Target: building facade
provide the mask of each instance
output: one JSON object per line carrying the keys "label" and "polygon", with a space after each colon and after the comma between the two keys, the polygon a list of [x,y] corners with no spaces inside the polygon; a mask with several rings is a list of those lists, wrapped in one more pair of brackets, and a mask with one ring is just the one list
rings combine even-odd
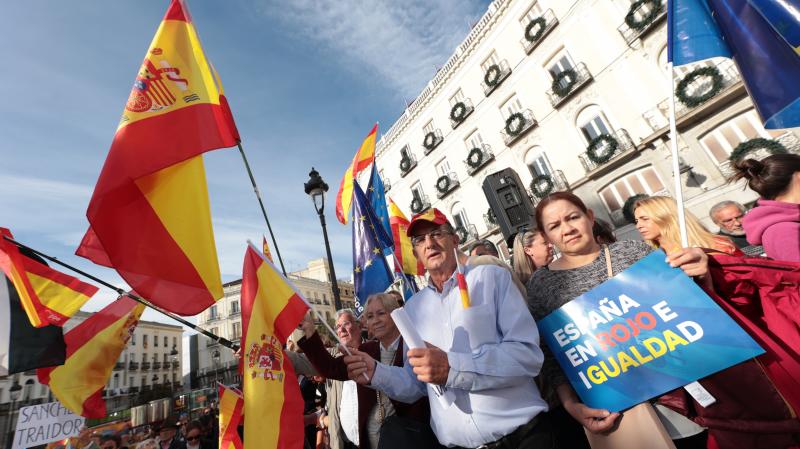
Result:
{"label": "building facade", "polygon": [[[495,0],[452,56],[377,143],[376,160],[389,195],[409,215],[431,206],[441,209],[453,220],[465,245],[481,237],[495,241],[507,257],[508,251],[482,188],[485,177],[508,167],[517,173],[534,205],[549,191],[568,190],[582,198],[598,217],[613,224],[619,238],[639,238],[635,228],[624,219],[625,202],[637,194],[674,196],[667,114],[670,88],[677,88],[688,104],[676,100],[682,190],[687,208],[716,232],[707,214],[712,205],[727,198],[750,204],[757,196],[740,184],[728,184],[731,152],[741,143],[758,138],[777,141],[789,151],[798,152],[798,130],[766,131],[762,126],[732,61],[721,58],[677,68],[672,85],[667,63],[666,10],[665,1],[635,2],[628,0]],[[632,12],[632,3],[642,6]]]}
{"label": "building facade", "polygon": [[[192,388],[210,387],[217,381],[229,384],[236,384],[242,380],[238,372],[238,361],[231,350],[199,334],[190,337],[190,352],[191,384]],[[241,345],[242,330],[241,311],[241,279],[223,285],[224,297],[198,316],[198,326],[215,334],[232,341],[235,345]],[[327,280],[328,266],[326,259],[317,259],[309,262],[306,269],[288,274],[288,278],[319,314],[332,324],[335,320],[335,309],[331,286]],[[339,280],[340,298],[344,308],[354,308],[353,284]]]}

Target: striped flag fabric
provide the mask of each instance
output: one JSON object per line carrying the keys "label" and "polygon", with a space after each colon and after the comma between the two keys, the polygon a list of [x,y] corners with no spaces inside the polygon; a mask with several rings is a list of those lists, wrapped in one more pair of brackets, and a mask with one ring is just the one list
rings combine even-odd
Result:
{"label": "striped flag fabric", "polygon": [[66,345],[66,361],[60,366],[36,369],[39,382],[49,386],[53,394],[63,406],[76,414],[89,418],[101,418],[106,416],[106,404],[102,397],[102,392],[112,373],[115,364],[131,337],[145,306],[129,298],[124,296],[92,315],[74,328],[64,334]]}
{"label": "striped flag fabric", "polygon": [[12,281],[19,299],[30,323],[36,328],[50,325],[61,326],[84,304],[97,292],[98,288],[51,268],[45,264],[24,256],[16,245],[5,240],[3,236],[14,238],[9,229],[0,228],[0,268]]}
{"label": "striped flag fabric", "polygon": [[242,395],[238,390],[219,384],[218,400],[219,422],[219,449],[243,449],[243,443],[238,432],[238,427],[241,421],[244,402]]}
{"label": "striped flag fabric", "polygon": [[349,219],[352,202],[353,188],[353,182],[356,180],[360,173],[372,164],[374,160],[376,139],[378,124],[376,123],[371,130],[356,153],[350,165],[342,178],[336,200],[336,215],[338,220],[343,224],[347,224]]}
{"label": "striped flag fabric", "polygon": [[135,81],[87,210],[90,227],[76,253],[98,264],[113,267],[132,288],[156,305],[180,315],[196,315],[216,302],[223,294],[219,267],[212,226],[202,153],[219,148],[236,146],[238,136],[220,91],[185,4],[179,0],[172,0],[149,48]]}
{"label": "striped flag fabric", "polygon": [[270,262],[274,263],[274,261],[272,257],[269,245],[265,236],[263,236],[262,247],[262,251],[264,255],[268,258]]}
{"label": "striped flag fabric", "polygon": [[242,352],[245,429],[244,449],[299,449],[303,447],[304,437],[303,414],[304,404],[294,370],[283,349],[288,337],[311,307],[289,282],[253,245],[249,243],[244,260],[241,294],[242,316],[244,330]]}
{"label": "striped flag fabric", "polygon": [[413,247],[410,237],[407,236],[407,229],[410,222],[393,200],[389,198],[388,208],[390,225],[394,243],[394,253],[401,266],[395,265],[395,271],[401,271],[406,274],[413,275],[424,275],[425,271],[424,266],[416,258],[413,253]]}
{"label": "striped flag fabric", "polygon": [[467,284],[465,276],[464,268],[461,264],[459,260],[459,254],[457,248],[454,248],[454,253],[457,264],[456,277],[463,309],[466,309],[470,307],[471,303]]}

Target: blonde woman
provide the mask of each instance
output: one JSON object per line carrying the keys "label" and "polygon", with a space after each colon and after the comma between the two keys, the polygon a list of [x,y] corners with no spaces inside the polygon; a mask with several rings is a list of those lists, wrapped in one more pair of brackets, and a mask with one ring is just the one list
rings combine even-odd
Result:
{"label": "blonde woman", "polygon": [[[654,196],[637,201],[634,206],[634,214],[636,226],[642,237],[649,245],[655,248],[663,248],[668,254],[681,249],[681,243],[676,202],[673,198],[664,196]],[[730,255],[739,256],[745,256],[728,237],[713,234],[706,229],[693,214],[686,210],[685,215],[689,247],[699,247]]]}
{"label": "blonde woman", "polygon": [[535,230],[533,231],[521,231],[515,236],[513,247],[513,266],[514,272],[522,283],[526,286],[534,271],[541,267],[548,265],[553,259],[553,250],[551,245],[540,231]]}

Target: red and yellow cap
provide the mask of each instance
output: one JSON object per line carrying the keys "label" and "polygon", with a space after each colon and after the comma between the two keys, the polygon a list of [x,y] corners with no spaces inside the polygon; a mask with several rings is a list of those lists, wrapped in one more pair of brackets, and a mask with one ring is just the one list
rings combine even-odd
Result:
{"label": "red and yellow cap", "polygon": [[412,236],[413,229],[418,223],[427,222],[437,225],[441,225],[449,222],[449,221],[443,212],[435,208],[431,208],[413,216],[407,228],[407,236]]}

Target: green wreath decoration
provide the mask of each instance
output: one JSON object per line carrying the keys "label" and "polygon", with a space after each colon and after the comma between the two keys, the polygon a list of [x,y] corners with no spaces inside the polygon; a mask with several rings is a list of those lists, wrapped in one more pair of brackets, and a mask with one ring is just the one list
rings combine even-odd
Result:
{"label": "green wreath decoration", "polygon": [[[608,134],[601,134],[590,141],[590,142],[587,148],[587,157],[596,164],[602,164],[611,159],[619,147],[619,143],[616,138]],[[607,151],[601,155],[596,152],[604,147],[604,142],[607,146]]]}
{"label": "green wreath decoration", "polygon": [[761,149],[765,149],[771,154],[784,154],[788,153],[788,149],[782,144],[776,140],[772,139],[758,138],[754,138],[740,143],[732,152],[729,159],[732,162],[742,159],[748,153]]}
{"label": "green wreath decoration", "polygon": [[[571,68],[562,71],[554,77],[551,87],[554,93],[560,97],[564,97],[571,92],[578,80],[577,72]],[[567,81],[562,84],[565,79]]]}
{"label": "green wreath decoration", "polygon": [[439,193],[445,193],[449,191],[451,185],[451,181],[450,177],[446,175],[442,175],[437,179],[436,183],[436,187]]}
{"label": "green wreath decoration", "polygon": [[628,198],[625,202],[622,209],[624,219],[631,224],[635,223],[635,219],[634,212],[633,208],[635,203],[640,200],[649,197],[645,194],[637,194]]}
{"label": "green wreath decoration", "polygon": [[484,77],[484,81],[487,86],[492,87],[496,86],[499,82],[502,74],[500,67],[496,64],[492,64],[487,70]]}
{"label": "green wreath decoration", "polygon": [[[631,4],[629,11],[625,17],[625,22],[632,30],[640,31],[644,29],[654,21],[662,11],[663,5],[662,0],[637,0]],[[640,19],[637,19],[635,15],[641,7],[646,4],[650,4],[651,8],[649,13]]]}
{"label": "green wreath decoration", "polygon": [[498,223],[497,217],[491,208],[489,208],[487,212],[487,218],[490,224],[495,225],[499,224]]}
{"label": "green wreath decoration", "polygon": [[[529,22],[525,29],[524,38],[531,43],[538,41],[542,36],[546,28],[547,23],[544,17],[537,17]],[[534,33],[534,29],[536,30]]]}
{"label": "green wreath decoration", "polygon": [[410,158],[406,157],[402,157],[400,161],[400,165],[399,165],[402,172],[407,173],[411,168],[411,162]]}
{"label": "green wreath decoration", "polygon": [[538,198],[542,199],[549,195],[553,191],[554,187],[554,183],[552,177],[545,175],[537,175],[532,181],[530,185],[531,192]]}
{"label": "green wreath decoration", "polygon": [[[523,114],[519,112],[515,112],[509,116],[506,120],[505,125],[505,130],[508,135],[512,137],[518,136],[522,131],[526,123],[526,120]],[[516,122],[517,126],[511,126]]]}
{"label": "green wreath decoration", "polygon": [[[723,89],[724,79],[718,68],[711,66],[705,66],[696,69],[686,74],[676,87],[676,96],[680,102],[688,107],[692,108],[700,105],[717,95]],[[688,87],[697,79],[701,77],[711,77],[712,81],[712,85],[710,89],[702,95],[690,96],[687,92]]]}
{"label": "green wreath decoration", "polygon": [[461,226],[460,226],[455,229],[456,234],[459,238],[459,243],[465,243],[468,237],[468,234],[465,228]]}
{"label": "green wreath decoration", "polygon": [[432,131],[426,134],[424,138],[423,145],[429,151],[435,148],[436,144],[436,134]]}
{"label": "green wreath decoration", "polygon": [[414,197],[411,202],[410,207],[411,211],[415,214],[422,212],[423,205],[421,199]]}
{"label": "green wreath decoration", "polygon": [[464,102],[457,102],[452,108],[450,112],[450,119],[456,122],[461,122],[465,119],[467,108]]}
{"label": "green wreath decoration", "polygon": [[470,168],[475,169],[479,168],[482,164],[484,159],[484,155],[481,149],[476,147],[471,149],[468,155],[467,164]]}

